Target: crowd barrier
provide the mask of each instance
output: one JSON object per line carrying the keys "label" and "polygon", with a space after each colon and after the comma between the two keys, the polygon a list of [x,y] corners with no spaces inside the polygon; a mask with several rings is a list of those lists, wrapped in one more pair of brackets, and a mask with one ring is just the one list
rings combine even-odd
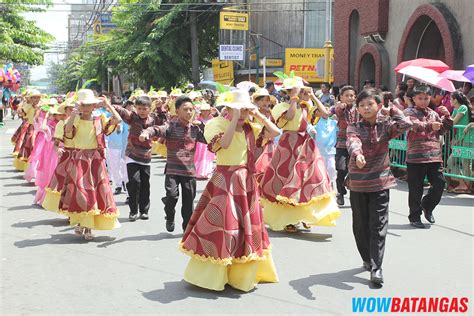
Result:
{"label": "crowd barrier", "polygon": [[[445,169],[444,176],[472,181],[474,181],[473,163],[474,157],[474,127],[470,128],[465,134],[466,125],[455,125],[453,129],[449,131],[442,137],[441,141],[443,148],[443,158]],[[393,167],[406,168],[406,155],[407,147],[406,134],[399,136],[399,138],[391,140],[389,144],[391,164]]]}

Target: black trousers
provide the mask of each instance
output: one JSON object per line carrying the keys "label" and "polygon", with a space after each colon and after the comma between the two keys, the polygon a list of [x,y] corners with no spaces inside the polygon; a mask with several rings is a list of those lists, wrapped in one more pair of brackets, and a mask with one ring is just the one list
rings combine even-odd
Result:
{"label": "black trousers", "polygon": [[[440,162],[435,162],[433,163],[407,163],[407,173],[409,193],[409,210],[410,208],[409,218],[410,222],[419,221],[422,215],[423,209],[429,214],[431,214],[440,201],[446,184],[445,178],[443,174],[443,164]],[[423,188],[424,178],[427,177],[431,185],[427,194],[423,196],[424,189]]]}
{"label": "black trousers", "polygon": [[194,201],[196,194],[196,177],[191,177],[175,175],[170,175],[166,174],[165,181],[166,196],[162,200],[165,205],[166,220],[175,221],[175,207],[178,201],[179,195],[179,186],[181,186],[182,198],[182,202],[181,213],[183,221],[182,226],[184,232],[193,212],[194,208]]}
{"label": "black trousers", "polygon": [[137,214],[139,210],[139,212],[143,214],[148,214],[150,206],[150,165],[143,165],[136,163],[128,163],[127,166],[128,179],[127,188],[129,196],[129,206],[131,214]]}
{"label": "black trousers", "polygon": [[385,247],[385,242],[388,226],[389,189],[381,191],[365,193],[350,191],[350,197],[353,219],[353,232],[358,250],[361,256],[363,261],[370,262],[373,270],[381,268],[383,260]]}
{"label": "black trousers", "polygon": [[337,173],[336,184],[338,193],[343,195],[347,194],[347,191],[345,185],[345,180],[348,173],[349,154],[347,149],[337,148],[336,147],[336,151],[335,160]]}

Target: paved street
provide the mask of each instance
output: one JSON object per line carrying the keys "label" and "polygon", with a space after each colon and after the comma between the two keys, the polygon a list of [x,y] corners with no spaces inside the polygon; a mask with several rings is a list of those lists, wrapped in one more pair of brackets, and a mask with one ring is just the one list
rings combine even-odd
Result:
{"label": "paved street", "polygon": [[[0,149],[1,213],[1,309],[3,315],[28,314],[58,315],[73,314],[118,314],[122,315],[155,314],[262,314],[348,315],[352,312],[351,298],[355,297],[382,296],[453,297],[470,296],[469,308],[472,314],[473,254],[473,196],[445,194],[434,214],[438,223],[425,230],[412,229],[407,223],[407,187],[403,182],[391,192],[390,221],[384,265],[385,286],[380,289],[371,288],[368,281],[369,273],[364,271],[352,237],[350,207],[343,207],[342,216],[335,228],[313,228],[311,232],[292,234],[270,232],[274,259],[281,281],[276,284],[259,284],[255,291],[244,293],[228,288],[222,292],[212,292],[189,285],[181,279],[189,258],[176,249],[182,231],[171,234],[165,230],[163,205],[160,200],[164,193],[164,160],[154,158],[152,166],[152,205],[149,221],[127,222],[128,208],[124,203],[125,195],[116,196],[121,213],[122,227],[113,231],[95,231],[96,238],[89,243],[74,234],[64,218],[31,205],[36,189],[22,178],[22,174],[12,168],[10,137],[19,121],[8,121],[6,126],[0,129],[1,145]],[[198,188],[199,195],[206,183],[200,182]]]}

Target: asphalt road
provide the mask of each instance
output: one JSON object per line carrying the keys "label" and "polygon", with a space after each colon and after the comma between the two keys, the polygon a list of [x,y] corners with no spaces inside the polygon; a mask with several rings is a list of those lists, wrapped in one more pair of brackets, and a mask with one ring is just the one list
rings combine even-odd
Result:
{"label": "asphalt road", "polygon": [[[424,230],[414,229],[407,224],[407,186],[403,183],[391,191],[390,216],[384,266],[385,285],[381,288],[373,288],[368,281],[369,273],[363,270],[351,230],[351,208],[342,207],[342,217],[334,228],[313,228],[311,232],[301,232],[294,234],[270,232],[274,259],[281,281],[276,284],[260,284],[253,292],[245,293],[229,288],[222,292],[213,292],[189,285],[181,279],[189,258],[176,249],[182,233],[179,229],[181,222],[177,222],[177,231],[171,235],[165,229],[163,205],[160,199],[164,193],[164,160],[154,158],[152,165],[152,204],[149,221],[128,222],[128,207],[124,204],[125,194],[115,196],[121,212],[122,227],[113,231],[97,231],[95,240],[87,242],[74,234],[66,219],[32,205],[36,187],[25,182],[21,173],[15,171],[12,164],[10,137],[18,123],[8,121],[6,126],[0,129],[0,178],[2,189],[0,196],[1,232],[1,302],[0,311],[2,315],[84,315],[230,314],[259,314],[348,315],[352,313],[352,297],[470,297],[469,312],[473,313],[473,196],[445,194],[434,214],[438,223]],[[205,183],[199,181],[198,194],[204,189]]]}

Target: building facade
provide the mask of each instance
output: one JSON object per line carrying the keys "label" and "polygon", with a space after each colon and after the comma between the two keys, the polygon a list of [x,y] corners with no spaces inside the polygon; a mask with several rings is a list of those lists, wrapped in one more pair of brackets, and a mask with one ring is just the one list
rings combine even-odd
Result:
{"label": "building facade", "polygon": [[377,85],[385,85],[393,90],[398,79],[393,69],[402,61],[418,58],[429,58],[442,60],[453,69],[459,70],[464,69],[468,65],[474,63],[474,37],[472,33],[472,21],[474,21],[474,0],[441,0],[437,1],[417,0],[336,0],[334,7],[335,31],[334,38],[335,60],[335,84],[341,84],[348,83],[360,88],[364,80],[371,79],[375,80]]}

